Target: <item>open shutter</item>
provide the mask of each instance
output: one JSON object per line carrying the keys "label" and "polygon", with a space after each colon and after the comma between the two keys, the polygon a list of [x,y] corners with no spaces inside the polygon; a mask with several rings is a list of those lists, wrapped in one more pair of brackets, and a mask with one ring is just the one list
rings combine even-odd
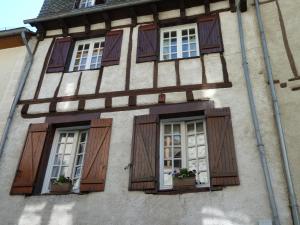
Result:
{"label": "open shutter", "polygon": [[140,26],[139,29],[138,37],[137,54],[137,63],[144,62],[154,61],[158,59],[158,27],[155,23],[150,25]]}
{"label": "open shutter", "polygon": [[237,166],[233,133],[230,110],[229,108],[222,108],[220,109],[209,109],[206,111],[207,121],[207,136],[208,142],[209,160],[210,166],[211,186],[222,186],[239,185],[238,169]]}
{"label": "open shutter", "polygon": [[64,71],[70,47],[72,42],[72,38],[68,37],[64,38],[60,38],[56,40],[54,45],[52,53],[48,64],[47,73],[63,72]]}
{"label": "open shutter", "polygon": [[102,66],[105,66],[118,65],[120,60],[123,32],[122,30],[117,30],[115,31],[111,31],[106,34],[105,40],[105,44],[103,52],[102,62]]}
{"label": "open shutter", "polygon": [[134,122],[134,127],[132,149],[131,161],[129,190],[156,190],[156,165],[157,150],[157,144],[158,126],[159,122],[157,115],[145,115],[143,116],[136,116]]}
{"label": "open shutter", "polygon": [[18,167],[12,187],[10,194],[15,195],[32,194],[36,179],[38,170],[46,138],[48,128],[48,124],[42,123],[44,124],[31,124],[29,128],[25,144],[19,163]]}
{"label": "open shutter", "polygon": [[224,51],[223,47],[221,31],[219,15],[217,13],[216,15],[212,15],[208,16],[200,17],[198,21],[198,26],[200,53],[203,54],[215,53],[222,52]]}
{"label": "open shutter", "polygon": [[91,121],[91,125],[88,137],[84,162],[83,171],[80,188],[80,192],[93,192],[104,191],[106,175],[108,163],[108,159],[111,133],[112,119],[95,119]]}

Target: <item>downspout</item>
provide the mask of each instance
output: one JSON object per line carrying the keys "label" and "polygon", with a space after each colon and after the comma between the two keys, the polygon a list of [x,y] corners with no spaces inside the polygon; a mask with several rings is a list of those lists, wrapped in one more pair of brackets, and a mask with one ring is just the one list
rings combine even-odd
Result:
{"label": "downspout", "polygon": [[254,98],[253,90],[249,72],[248,61],[246,53],[245,41],[244,36],[244,32],[239,4],[238,3],[237,8],[238,29],[239,29],[240,42],[242,57],[244,76],[246,84],[252,120],[255,131],[256,140],[262,166],[264,174],[266,185],[268,193],[269,202],[271,209],[272,213],[273,225],[281,225],[279,218],[277,206],[276,202],[271,178],[269,168],[266,157],[265,152],[265,148],[262,137],[257,112],[256,106]]}
{"label": "downspout", "polygon": [[282,125],[278,100],[273,79],[273,74],[268,49],[264,27],[260,10],[259,1],[255,0],[256,14],[258,22],[261,37],[261,41],[263,50],[264,59],[266,67],[268,80],[269,82],[272,98],[273,107],[275,119],[276,124],[279,137],[281,154],[283,163],[286,180],[289,194],[289,199],[291,207],[292,214],[294,225],[300,225],[300,220],[299,213],[296,196],[294,189],[288,158],[287,151],[285,136]]}
{"label": "downspout", "polygon": [[21,35],[23,42],[26,47],[29,56],[24,69],[21,75],[15,96],[12,103],[8,118],[7,119],[3,133],[1,138],[0,147],[0,158],[1,158],[7,139],[10,128],[12,123],[13,117],[14,114],[16,110],[17,104],[20,98],[26,82],[29,72],[33,62],[33,54],[28,44],[28,42],[26,38],[25,32],[24,30],[21,34]]}

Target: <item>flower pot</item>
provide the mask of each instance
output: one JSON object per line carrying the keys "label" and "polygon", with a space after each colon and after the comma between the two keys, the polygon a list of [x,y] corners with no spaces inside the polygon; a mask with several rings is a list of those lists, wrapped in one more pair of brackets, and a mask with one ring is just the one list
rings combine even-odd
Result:
{"label": "flower pot", "polygon": [[51,183],[50,189],[51,191],[51,193],[67,193],[71,192],[72,188],[72,183]]}
{"label": "flower pot", "polygon": [[189,189],[193,189],[195,186],[195,177],[188,177],[180,178],[174,177],[173,180],[173,189],[178,190]]}

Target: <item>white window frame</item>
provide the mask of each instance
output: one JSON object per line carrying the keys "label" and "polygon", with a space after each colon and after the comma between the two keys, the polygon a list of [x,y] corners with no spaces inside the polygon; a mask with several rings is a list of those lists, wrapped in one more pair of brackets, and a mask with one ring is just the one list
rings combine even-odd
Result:
{"label": "white window frame", "polygon": [[[105,37],[102,37],[98,38],[88,39],[77,41],[76,41],[73,52],[72,57],[71,64],[70,62],[69,72],[75,72],[74,69],[75,64],[76,56],[78,50],[78,46],[81,45],[89,44],[89,47],[87,61],[85,67],[85,69],[81,70],[80,69],[79,67],[78,71],[79,71],[89,70],[91,65],[92,55],[93,57],[94,44],[98,42],[100,42],[100,49],[101,47],[101,43],[105,42]],[[101,68],[101,60],[100,62],[100,66]],[[95,68],[95,69],[99,69],[100,68]],[[103,55],[103,52],[102,53]]]}
{"label": "white window frame", "polygon": [[[51,177],[52,169],[54,162],[57,148],[59,141],[60,134],[66,132],[73,132],[75,133],[74,138],[74,144],[72,150],[71,158],[70,161],[69,170],[72,169],[69,172],[71,179],[74,175],[75,162],[77,154],[79,142],[79,135],[81,131],[87,131],[86,142],[87,144],[89,126],[79,126],[75,127],[71,127],[61,128],[56,129],[53,141],[49,158],[46,173],[44,178],[42,190],[41,194],[45,194],[50,192],[49,187],[51,181]],[[76,193],[81,191],[78,189],[73,189],[72,192]],[[84,157],[83,155],[82,164],[83,166],[84,161]],[[82,175],[82,171],[81,169],[81,173],[80,177]]]}
{"label": "white window frame", "polygon": [[[196,43],[196,57],[200,56],[198,30],[197,24],[195,23],[191,24],[188,24],[175,26],[162,28],[160,30],[160,61],[164,61],[173,60],[175,59],[164,59],[163,56],[163,45],[164,35],[162,35],[166,32],[169,32],[176,31],[177,35],[177,59],[183,58],[182,43],[182,30],[189,29],[195,29]],[[185,59],[187,59],[192,57],[188,57]]]}
{"label": "white window frame", "polygon": [[[180,123],[181,131],[181,144],[182,148],[181,151],[181,155],[182,165],[181,163],[182,168],[187,168],[187,160],[188,162],[187,155],[187,131],[186,124],[190,122],[199,122],[203,123],[203,128],[205,140],[206,152],[206,159],[207,169],[208,183],[206,184],[197,184],[196,187],[199,188],[210,187],[210,179],[209,158],[208,150],[207,137],[206,124],[205,117],[201,116],[197,116],[193,117],[185,117],[166,119],[160,121],[160,141],[159,172],[160,190],[168,190],[173,188],[173,183],[170,187],[170,185],[164,185],[164,125],[169,124],[176,123]],[[172,169],[174,172],[174,164],[172,164]],[[174,157],[172,154],[172,161],[174,161]]]}
{"label": "white window frame", "polygon": [[[91,5],[89,6],[87,5],[90,0],[81,0],[79,6],[79,8],[86,8],[91,7],[95,5],[95,0],[91,0]],[[86,1],[84,7],[81,7],[83,1]]]}

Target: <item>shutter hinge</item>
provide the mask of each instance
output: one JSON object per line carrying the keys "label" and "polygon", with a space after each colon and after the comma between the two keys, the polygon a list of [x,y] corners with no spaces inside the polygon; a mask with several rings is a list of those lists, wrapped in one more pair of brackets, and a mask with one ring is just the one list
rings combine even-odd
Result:
{"label": "shutter hinge", "polygon": [[129,163],[128,165],[124,167],[124,170],[126,170],[130,168],[132,168],[133,164],[132,166],[132,163]]}

